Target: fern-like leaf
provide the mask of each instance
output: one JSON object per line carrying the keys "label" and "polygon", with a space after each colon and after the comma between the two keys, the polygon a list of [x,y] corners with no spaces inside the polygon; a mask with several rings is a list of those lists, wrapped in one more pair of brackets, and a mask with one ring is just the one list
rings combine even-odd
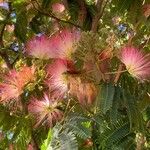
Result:
{"label": "fern-like leaf", "polygon": [[90,119],[89,119],[86,117],[82,116],[78,114],[78,116],[76,113],[76,116],[74,115],[66,121],[65,128],[67,128],[74,132],[77,136],[83,139],[85,139],[90,138],[91,134],[91,132],[89,128],[84,125],[84,123],[90,123]]}
{"label": "fern-like leaf", "polygon": [[101,88],[100,93],[98,96],[97,100],[99,100],[100,105],[100,109],[102,112],[102,113],[106,114],[106,113],[112,106],[114,96],[115,90],[114,86],[110,83],[107,83],[103,84]]}

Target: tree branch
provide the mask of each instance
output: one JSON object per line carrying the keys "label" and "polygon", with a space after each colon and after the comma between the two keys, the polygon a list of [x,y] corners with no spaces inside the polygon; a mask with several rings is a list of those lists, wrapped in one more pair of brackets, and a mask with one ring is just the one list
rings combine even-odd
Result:
{"label": "tree branch", "polygon": [[83,24],[85,20],[87,13],[85,2],[86,1],[77,0],[80,7],[80,9],[78,17],[78,24],[81,26],[83,26]]}
{"label": "tree branch", "polygon": [[107,4],[109,0],[106,0],[106,3],[105,0],[98,0],[96,5],[98,13],[97,11],[97,14],[93,17],[92,22],[92,24],[91,31],[96,32],[97,31],[98,23],[103,14],[104,11]]}

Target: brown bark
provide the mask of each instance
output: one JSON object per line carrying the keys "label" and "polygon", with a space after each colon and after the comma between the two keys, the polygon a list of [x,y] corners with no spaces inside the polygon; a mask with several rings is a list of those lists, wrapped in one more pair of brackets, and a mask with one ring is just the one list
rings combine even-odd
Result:
{"label": "brown bark", "polygon": [[83,26],[83,24],[86,18],[87,12],[86,8],[85,1],[78,0],[78,3],[80,7],[80,9],[78,17],[78,24],[81,26]]}
{"label": "brown bark", "polygon": [[91,31],[96,32],[97,30],[99,21],[103,14],[105,8],[108,2],[108,0],[104,1],[106,0],[98,0],[96,4],[97,12],[95,16],[93,16],[92,23]]}

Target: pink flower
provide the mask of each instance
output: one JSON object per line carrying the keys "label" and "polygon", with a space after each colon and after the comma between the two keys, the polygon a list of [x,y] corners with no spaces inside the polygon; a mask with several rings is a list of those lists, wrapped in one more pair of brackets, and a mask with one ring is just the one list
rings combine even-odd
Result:
{"label": "pink flower", "polygon": [[50,40],[51,44],[51,49],[50,47],[51,53],[51,58],[57,58],[70,60],[72,55],[75,51],[77,47],[77,43],[79,40],[80,36],[80,32],[76,30],[66,29],[63,30],[53,35]]}
{"label": "pink flower", "polygon": [[55,123],[61,119],[63,115],[62,111],[57,108],[58,106],[58,102],[51,99],[50,98],[46,93],[44,93],[44,97],[40,100],[36,99],[37,98],[32,98],[31,102],[29,103],[28,108],[29,112],[34,115],[36,119],[36,123],[35,127],[39,126],[42,123],[44,123],[50,127],[52,127],[54,123]]}
{"label": "pink flower", "polygon": [[60,3],[54,3],[52,6],[52,12],[55,13],[62,13],[65,9],[64,5]]}
{"label": "pink flower", "polygon": [[8,3],[2,0],[0,0],[0,7],[2,7],[4,9],[9,10],[9,8]]}
{"label": "pink flower", "polygon": [[51,47],[50,45],[50,41],[49,37],[46,36],[46,35],[42,35],[39,37],[34,37],[26,43],[25,50],[26,53],[31,56],[42,59],[47,59],[51,58],[50,47]]}
{"label": "pink flower", "polygon": [[64,29],[63,31],[59,32],[58,32],[49,38],[45,35],[43,35],[39,37],[34,37],[29,41],[27,43],[25,47],[25,52],[29,55],[37,58],[44,59],[55,58],[66,59],[70,59],[72,54],[76,49],[76,45],[79,39],[80,35],[80,33],[76,30]]}
{"label": "pink flower", "polygon": [[81,105],[91,105],[94,101],[96,97],[97,93],[97,90],[95,86],[92,82],[89,82],[85,80],[82,81],[81,77],[77,76],[73,76],[71,77],[70,75],[69,79],[70,83],[69,92],[72,96],[76,97]]}
{"label": "pink flower", "polygon": [[47,78],[46,83],[49,87],[50,91],[54,93],[55,96],[59,98],[63,96],[64,96],[68,89],[68,80],[66,72],[70,70],[69,69],[67,65],[67,61],[59,59],[56,60],[51,64],[47,67]]}
{"label": "pink flower", "polygon": [[33,67],[27,67],[25,66],[21,68],[20,71],[17,71],[13,69],[14,70],[10,70],[8,74],[4,76],[3,83],[0,83],[0,101],[5,102],[9,102],[11,100],[18,100],[19,97],[23,92],[24,87],[28,82],[33,81],[34,77],[34,71]]}
{"label": "pink flower", "polygon": [[126,68],[131,75],[136,78],[141,80],[148,79],[150,76],[150,58],[148,54],[146,55],[145,55],[140,51],[137,49],[133,47],[124,47],[121,52],[121,56],[120,57],[121,61],[125,64]]}
{"label": "pink flower", "polygon": [[27,149],[28,150],[34,150],[34,148],[33,144],[28,144]]}
{"label": "pink flower", "polygon": [[147,19],[150,15],[150,4],[147,4],[143,5],[143,14]]}
{"label": "pink flower", "polygon": [[23,84],[26,84],[31,81],[34,81],[35,79],[35,69],[36,71],[35,66],[30,67],[24,66],[23,66],[20,71],[20,77],[21,77],[23,82],[25,83]]}

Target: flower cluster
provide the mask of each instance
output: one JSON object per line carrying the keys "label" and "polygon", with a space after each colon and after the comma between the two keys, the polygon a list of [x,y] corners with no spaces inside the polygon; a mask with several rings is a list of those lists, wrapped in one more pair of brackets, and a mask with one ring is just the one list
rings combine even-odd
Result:
{"label": "flower cluster", "polygon": [[40,37],[34,37],[29,41],[26,43],[25,51],[28,55],[33,56],[37,58],[44,59],[49,59],[51,55],[50,56],[50,51],[49,47],[50,47],[49,37],[45,35],[41,35]]}
{"label": "flower cluster", "polygon": [[69,59],[70,60],[72,56],[72,55],[75,51],[77,46],[76,45],[80,38],[80,32],[77,30],[72,30],[64,29],[64,30],[58,33],[53,35],[51,38],[51,48],[50,46],[52,53],[53,51],[53,55],[51,55],[52,58],[67,59],[67,60]]}
{"label": "flower cluster", "polygon": [[[44,98],[40,101],[34,98],[29,105],[29,112],[36,116],[37,120],[37,124],[43,121],[43,119],[48,121],[50,126],[52,126],[53,122],[60,118],[61,114],[59,109],[56,109],[57,105],[53,108],[53,101],[50,99],[55,99],[55,104],[61,99],[65,98],[68,94],[78,99],[79,103],[83,105],[88,105],[92,104],[97,94],[97,90],[95,86],[92,82],[87,80],[83,80],[79,74],[76,74],[77,70],[75,69],[74,62],[72,58],[72,54],[77,50],[77,44],[80,39],[80,32],[77,30],[63,29],[65,30],[60,31],[49,37],[43,35],[40,37],[36,37],[32,39],[27,43],[26,48],[26,54],[42,59],[53,59],[52,63],[47,65],[46,70],[46,77],[45,84],[48,86],[51,96],[49,99],[44,93]],[[150,73],[150,69],[149,56],[144,54],[137,49],[132,47],[124,47],[121,52],[119,57],[121,61],[125,64],[126,68],[130,74],[134,77],[142,80],[147,79]],[[98,60],[99,59],[102,65],[104,65],[104,60],[112,58],[112,52],[103,50],[98,56]],[[91,65],[91,62],[86,62],[90,65]],[[93,68],[96,65],[92,65],[92,70]],[[84,67],[85,69],[85,64]],[[105,67],[106,70],[106,66]]]}
{"label": "flower cluster", "polygon": [[124,47],[121,52],[121,56],[120,57],[121,61],[125,64],[127,71],[134,77],[140,80],[144,80],[149,79],[150,75],[150,61],[149,61],[150,59],[149,54],[145,55],[139,50],[137,48],[131,47]]}
{"label": "flower cluster", "polygon": [[75,51],[77,47],[77,44],[80,38],[80,33],[78,30],[72,29],[63,29],[63,30],[56,33],[51,36],[42,35],[39,37],[34,37],[26,43],[25,49],[25,53],[30,56],[41,59],[51,59],[52,61],[51,63],[47,65],[45,70],[46,72],[46,78],[44,83],[47,85],[48,89],[47,93],[48,93],[52,96],[46,96],[49,94],[44,94],[44,97],[40,100],[35,98],[31,99],[31,101],[29,105],[29,112],[34,115],[37,121],[36,126],[41,123],[46,120],[47,124],[51,126],[62,116],[62,112],[57,108],[58,102],[61,99],[65,98],[69,89],[68,87],[69,83],[68,76],[72,74],[71,73],[75,72],[74,62],[72,58],[72,55]]}
{"label": "flower cluster", "polygon": [[36,122],[35,127],[39,126],[42,122],[42,124],[46,124],[47,126],[52,127],[54,123],[62,118],[63,114],[61,110],[57,108],[58,106],[58,101],[53,100],[47,95],[49,94],[44,93],[44,95],[42,99],[32,98],[30,103],[29,104],[28,108],[29,112],[35,116],[36,118]]}
{"label": "flower cluster", "polygon": [[14,69],[10,70],[3,78],[3,83],[0,83],[0,95],[1,93],[0,100],[2,102],[8,102],[12,100],[18,100],[20,95],[23,93],[24,88],[26,84],[34,80],[35,78],[34,73],[35,75],[35,67],[31,66],[33,67],[31,67],[24,66],[18,71]]}
{"label": "flower cluster", "polygon": [[36,58],[45,59],[55,58],[64,59],[71,59],[71,54],[75,51],[76,47],[76,43],[78,42],[80,37],[80,33],[78,30],[70,29],[65,29],[61,31],[60,31],[53,35],[49,37],[45,35],[37,36],[39,37],[34,37],[26,43],[25,49],[25,53]]}
{"label": "flower cluster", "polygon": [[[43,59],[52,59],[51,63],[47,65],[45,70],[46,74],[45,85],[47,85],[50,96],[47,96],[47,94],[44,94],[44,98],[40,100],[35,98],[32,99],[29,105],[29,112],[35,116],[37,124],[36,126],[44,121],[46,121],[51,127],[62,115],[62,113],[57,107],[58,102],[64,98],[67,98],[68,95],[74,97],[78,99],[80,104],[84,105],[88,104],[88,105],[92,104],[92,103],[95,98],[96,89],[93,83],[87,81],[79,82],[77,81],[82,80],[79,73],[78,75],[75,65],[75,61],[74,61],[72,56],[76,50],[78,42],[79,42],[81,33],[80,34],[79,30],[73,29],[63,29],[63,30],[56,33],[49,37],[48,38],[45,34],[39,37],[35,37],[33,38],[26,44],[25,49],[26,54],[36,58]],[[76,74],[77,78],[73,76]],[[75,80],[78,79],[80,80]]]}
{"label": "flower cluster", "polygon": [[[58,121],[62,119],[63,113],[61,109],[61,103],[63,99],[73,98],[77,99],[79,103],[83,106],[89,106],[93,103],[96,98],[97,94],[97,89],[94,83],[98,82],[104,78],[101,74],[105,75],[105,80],[109,81],[111,79],[109,73],[110,68],[109,63],[113,55],[112,50],[107,49],[100,52],[94,58],[94,54],[88,53],[86,54],[86,58],[83,63],[83,67],[80,69],[76,69],[76,57],[72,57],[75,53],[78,47],[78,43],[81,37],[80,38],[81,33],[76,29],[64,29],[50,36],[42,35],[38,37],[34,37],[27,42],[25,46],[25,53],[29,56],[40,59],[49,60],[51,61],[43,61],[46,62],[46,67],[44,67],[45,76],[44,80],[42,84],[46,87],[44,92],[42,98],[33,97],[29,100],[28,109],[29,113],[35,117],[36,122],[35,127],[45,124],[49,127],[51,127]],[[35,81],[35,67],[31,67],[23,66],[19,71],[11,70],[4,78],[3,83],[0,84],[0,100],[3,102],[9,102],[12,100],[18,100],[20,96],[24,91],[24,87],[31,81]],[[150,74],[150,66],[149,55],[146,55],[136,48],[132,47],[124,47],[121,52],[119,57],[121,61],[125,66],[127,71],[134,77],[141,81],[148,79]],[[89,73],[90,75],[86,77]],[[93,83],[93,78],[95,79]]]}
{"label": "flower cluster", "polygon": [[47,76],[46,83],[48,86],[51,92],[52,91],[54,93],[54,97],[55,97],[59,98],[64,96],[65,92],[67,92],[68,88],[68,85],[67,74],[66,74],[69,68],[67,66],[67,62],[64,60],[58,59],[56,60],[52,63],[53,64],[48,65],[47,70]]}

